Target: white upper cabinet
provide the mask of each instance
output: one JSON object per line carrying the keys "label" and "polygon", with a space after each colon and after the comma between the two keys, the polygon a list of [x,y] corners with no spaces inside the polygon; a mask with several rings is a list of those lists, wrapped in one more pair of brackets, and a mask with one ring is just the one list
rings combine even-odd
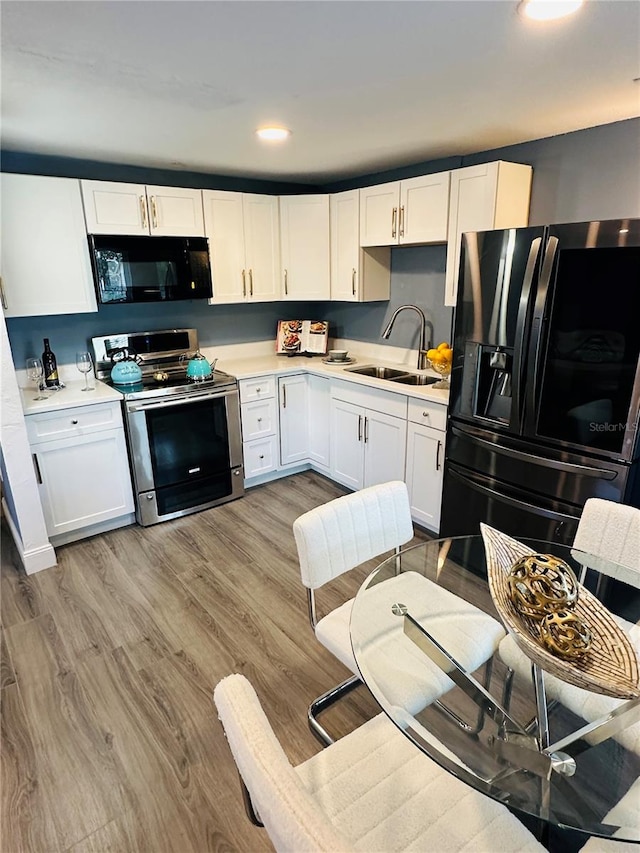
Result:
{"label": "white upper cabinet", "polygon": [[390,296],[390,249],[386,247],[364,249],[360,248],[359,235],[360,201],[359,190],[354,190],[330,195],[331,289],[331,299],[337,301],[359,302],[381,300],[388,300]]}
{"label": "white upper cabinet", "polygon": [[362,247],[446,242],[447,237],[450,172],[442,172],[360,189],[360,243]]}
{"label": "white upper cabinet", "polygon": [[520,227],[528,225],[532,170],[528,165],[498,161],[455,170],[451,174],[450,204],[445,286],[445,305],[456,305],[457,285],[460,260],[461,236],[464,232]]}
{"label": "white upper cabinet", "polygon": [[96,312],[97,308],[80,192],[80,182],[74,179],[3,173],[1,177],[2,204],[1,255],[2,299],[5,316],[11,317]]}
{"label": "white upper cabinet", "polygon": [[167,236],[205,236],[201,190],[136,184],[83,180],[81,184],[85,211],[86,229],[89,234],[113,234]]}
{"label": "white upper cabinet", "polygon": [[282,281],[282,298],[286,300],[328,300],[330,296],[330,231],[329,194],[289,196],[280,196],[280,218]]}
{"label": "white upper cabinet", "polygon": [[209,239],[214,295],[210,304],[273,301],[280,297],[279,222],[278,197],[254,194],[204,190],[203,197],[206,235]]}

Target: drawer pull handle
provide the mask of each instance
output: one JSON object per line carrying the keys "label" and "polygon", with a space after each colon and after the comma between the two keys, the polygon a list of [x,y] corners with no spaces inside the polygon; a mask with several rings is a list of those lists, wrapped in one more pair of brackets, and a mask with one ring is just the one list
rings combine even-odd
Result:
{"label": "drawer pull handle", "polygon": [[429,412],[425,411],[423,411],[423,416],[427,418],[429,418]]}
{"label": "drawer pull handle", "polygon": [[263,455],[259,455],[259,459],[262,459],[260,460],[264,459],[264,455],[262,454]]}
{"label": "drawer pull handle", "polygon": [[78,420],[76,419],[72,419],[71,423],[74,425],[76,425],[78,424]]}
{"label": "drawer pull handle", "polygon": [[258,417],[257,420],[258,423],[261,423],[262,421],[262,417]]}
{"label": "drawer pull handle", "polygon": [[41,473],[39,466],[37,455],[34,453],[32,456],[36,474],[37,482],[38,484],[42,484],[42,480]]}
{"label": "drawer pull handle", "polygon": [[256,390],[256,393],[260,393],[262,388],[258,387],[254,390]]}

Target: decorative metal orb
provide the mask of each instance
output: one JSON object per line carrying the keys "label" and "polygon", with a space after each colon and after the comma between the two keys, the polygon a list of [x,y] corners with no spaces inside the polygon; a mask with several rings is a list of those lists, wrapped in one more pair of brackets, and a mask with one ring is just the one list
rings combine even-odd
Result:
{"label": "decorative metal orb", "polygon": [[540,636],[545,646],[553,653],[563,658],[574,659],[581,657],[589,650],[592,640],[591,632],[584,622],[572,613],[566,610],[561,610],[547,614],[540,624]]}
{"label": "decorative metal orb", "polygon": [[537,620],[543,619],[548,613],[573,607],[577,601],[578,591],[578,580],[568,564],[552,555],[544,554],[534,554],[522,558],[513,565],[508,576],[508,595],[518,611],[524,615]]}

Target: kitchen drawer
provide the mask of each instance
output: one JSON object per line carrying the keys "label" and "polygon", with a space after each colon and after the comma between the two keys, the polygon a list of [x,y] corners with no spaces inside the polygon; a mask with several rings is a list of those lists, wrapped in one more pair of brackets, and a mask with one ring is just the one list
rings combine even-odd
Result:
{"label": "kitchen drawer", "polygon": [[270,472],[276,469],[277,465],[277,440],[276,435],[243,443],[244,469],[245,480],[246,479]]}
{"label": "kitchen drawer", "polygon": [[275,434],[277,422],[277,411],[275,398],[272,398],[249,403],[243,403],[241,407],[242,435],[244,442]]}
{"label": "kitchen drawer", "polygon": [[407,419],[407,396],[399,392],[389,391],[365,386],[355,382],[339,380],[332,380],[330,393],[331,399],[339,400],[389,415]]}
{"label": "kitchen drawer", "polygon": [[447,415],[447,407],[431,401],[424,401],[413,398],[409,398],[408,409],[408,420],[412,422],[422,424],[442,431],[446,431]]}
{"label": "kitchen drawer", "polygon": [[119,402],[100,404],[70,408],[42,413],[27,415],[25,419],[30,444],[36,444],[57,439],[76,436],[80,436],[109,429],[122,428],[123,424],[121,406]]}
{"label": "kitchen drawer", "polygon": [[270,375],[248,379],[243,379],[239,381],[240,400],[242,403],[254,401],[272,397],[275,397],[275,376]]}

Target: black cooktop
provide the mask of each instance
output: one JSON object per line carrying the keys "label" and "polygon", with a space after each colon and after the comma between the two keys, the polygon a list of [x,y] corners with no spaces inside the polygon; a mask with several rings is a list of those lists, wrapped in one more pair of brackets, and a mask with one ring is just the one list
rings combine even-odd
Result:
{"label": "black cooktop", "polygon": [[236,386],[236,378],[222,371],[215,370],[211,378],[196,380],[187,377],[184,369],[179,371],[157,371],[152,374],[144,374],[140,382],[127,384],[115,383],[109,378],[102,380],[108,385],[123,394],[126,399],[137,399],[143,397],[159,397],[180,394],[196,393],[213,389]]}

